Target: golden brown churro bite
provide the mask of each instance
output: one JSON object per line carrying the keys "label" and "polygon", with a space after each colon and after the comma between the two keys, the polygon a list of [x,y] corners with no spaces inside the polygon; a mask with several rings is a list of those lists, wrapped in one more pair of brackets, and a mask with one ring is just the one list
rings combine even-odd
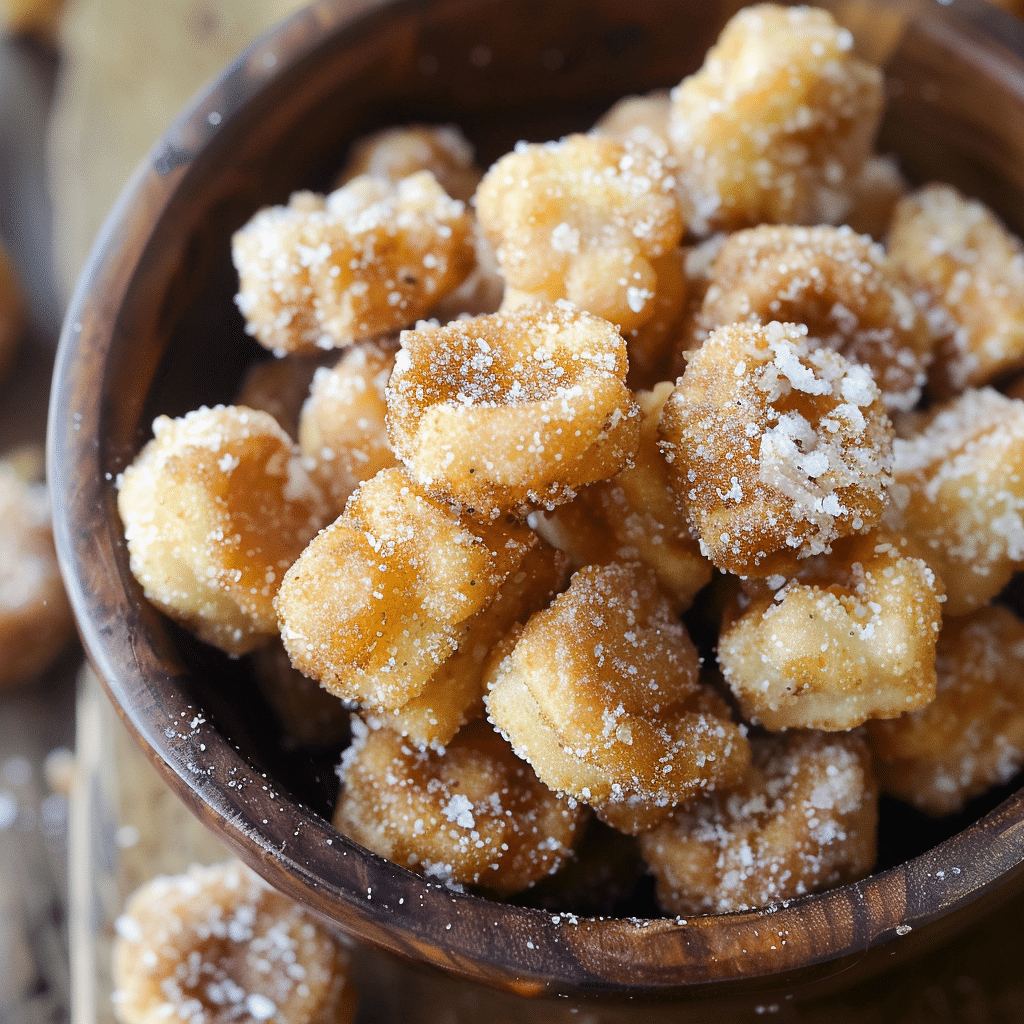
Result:
{"label": "golden brown churro bite", "polygon": [[717,328],[691,357],[687,369],[663,407],[660,430],[671,481],[678,501],[700,538],[702,552],[718,567],[742,575],[769,575],[793,559],[825,552],[838,537],[867,531],[879,518],[888,501],[893,428],[883,409],[881,395],[868,370],[809,340],[805,326],[772,322],[763,326],[738,324]]}
{"label": "golden brown churro bite", "polygon": [[566,590],[545,610],[537,613],[503,645],[504,657],[489,671],[487,703],[489,717],[550,788],[593,806],[604,820],[625,831],[639,831],[668,814],[672,806],[704,791],[739,781],[749,759],[746,739],[717,694],[699,682],[699,658],[687,633],[648,571],[638,564],[613,564],[579,570]]}
{"label": "golden brown churro bite", "polygon": [[243,654],[277,634],[277,617],[272,603],[285,572],[324,522],[325,506],[322,495],[305,470],[296,446],[269,414],[237,405],[198,409],[179,419],[160,416],[153,422],[154,437],[120,476],[118,502],[133,571],[151,602],[206,641],[231,654]]}
{"label": "golden brown churro bite", "polygon": [[424,495],[400,468],[381,471],[354,494],[344,514],[314,538],[289,569],[276,602],[283,642],[296,668],[319,681],[340,698],[372,708],[397,709],[419,694],[438,667],[457,650],[474,615],[483,610],[539,540],[528,528],[504,520],[484,525],[460,517]]}
{"label": "golden brown churro bite", "polygon": [[831,554],[806,562],[795,579],[773,578],[750,587],[726,616],[718,642],[718,662],[746,718],[770,729],[811,728],[833,731],[854,728],[870,718],[892,718],[928,704],[935,696],[935,649],[941,623],[941,586],[926,563],[902,551],[900,539],[878,532],[838,543]]}
{"label": "golden brown churro bite", "polygon": [[494,164],[482,181],[475,197],[478,221],[494,248],[501,269],[510,287],[550,303],[562,298],[617,325],[624,332],[640,325],[652,315],[659,282],[652,262],[678,246],[684,227],[674,192],[674,166],[645,146],[600,135],[576,134],[554,143],[521,144]]}
{"label": "golden brown churro bite", "polygon": [[233,258],[240,277],[237,303],[249,330],[262,345],[278,353],[337,347],[409,326],[466,277],[474,263],[471,220],[464,203],[450,198],[427,170],[394,183],[364,174],[326,196],[305,192],[294,193],[288,205],[261,209],[233,238]]}
{"label": "golden brown churro bite", "polygon": [[851,204],[851,187],[872,147],[883,100],[881,72],[853,55],[853,36],[822,9],[763,4],[740,10],[725,27],[700,69],[673,89],[669,133],[679,164],[680,195],[692,228],[700,234],[752,226],[763,222],[800,224],[841,223]]}
{"label": "golden brown churro bite", "polygon": [[943,611],[947,617],[964,614],[985,605],[1000,592],[1024,561],[1024,401],[1008,398],[990,388],[971,390],[929,414],[921,431],[894,443],[892,503],[886,514],[887,524],[912,538],[945,587],[947,598]]}
{"label": "golden brown churro bite", "polygon": [[930,376],[930,385],[939,396],[947,398],[969,387],[988,383],[1001,374],[1024,367],[1024,247],[981,201],[966,198],[949,185],[931,184],[903,198],[894,211],[888,239],[889,258],[913,286],[921,289],[939,339],[936,359]]}
{"label": "golden brown churro bite", "polygon": [[867,735],[876,757],[876,767],[883,791],[933,816],[954,813],[991,786],[1007,783],[1024,764],[1024,624],[1005,607],[989,606],[945,624],[939,639],[936,663],[938,696],[929,706],[891,721],[870,723]]}
{"label": "golden brown churro bite", "polygon": [[625,382],[627,359],[624,341],[611,323],[563,304],[479,317],[438,327],[425,324],[401,334],[401,347],[388,388],[388,433],[394,449],[419,485],[440,500],[457,502],[478,517],[493,518],[528,505],[553,505],[571,499],[579,486],[610,476],[626,465],[636,448],[640,417]]}
{"label": "golden brown churro bite", "polygon": [[801,895],[860,879],[874,864],[877,827],[877,788],[867,747],[857,734],[830,735],[795,731],[789,735],[752,738],[753,765],[745,781],[735,790],[723,790],[676,811],[664,824],[640,838],[642,852],[656,879],[658,902],[666,912],[684,915],[723,913],[776,904]]}
{"label": "golden brown churro bite", "polygon": [[113,955],[114,1007],[121,1024],[151,1024],[171,1020],[226,1024],[239,1021],[263,1021],[269,1024],[348,1024],[354,1017],[357,1002],[348,977],[348,955],[342,944],[293,902],[271,888],[240,862],[232,861],[207,867],[194,867],[180,876],[157,876],[134,892],[118,921]]}
{"label": "golden brown churro bite", "polygon": [[539,781],[530,766],[515,756],[505,741],[482,719],[466,725],[442,753],[417,750],[391,730],[353,726],[356,737],[339,768],[343,788],[332,820],[339,831],[390,860],[430,877],[453,883],[476,886],[498,894],[511,894],[526,888],[555,871],[569,858],[587,817],[585,809],[553,793]]}
{"label": "golden brown churro bite", "polygon": [[920,398],[931,353],[932,335],[925,319],[886,262],[882,246],[846,227],[800,227],[768,225],[735,232],[722,245],[711,269],[712,281],[705,295],[699,319],[704,330],[739,321],[762,323],[774,320],[805,324],[816,343],[835,349],[852,362],[869,366],[887,409],[911,410]]}

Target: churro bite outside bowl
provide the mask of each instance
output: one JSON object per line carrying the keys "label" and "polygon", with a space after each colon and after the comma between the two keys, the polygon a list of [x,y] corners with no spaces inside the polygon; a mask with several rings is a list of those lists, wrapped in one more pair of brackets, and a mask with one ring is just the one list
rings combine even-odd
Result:
{"label": "churro bite outside bowl", "polygon": [[50,463],[58,553],[86,648],[121,715],[172,787],[252,870],[358,945],[521,996],[747,1003],[834,990],[939,942],[1024,887],[1022,652],[1024,365],[1024,91],[1024,28],[979,4],[834,2],[817,7],[563,0],[537,20],[520,0],[405,4],[320,0],[263,38],[202,93],[153,149],[112,213],[69,308],[51,402]]}

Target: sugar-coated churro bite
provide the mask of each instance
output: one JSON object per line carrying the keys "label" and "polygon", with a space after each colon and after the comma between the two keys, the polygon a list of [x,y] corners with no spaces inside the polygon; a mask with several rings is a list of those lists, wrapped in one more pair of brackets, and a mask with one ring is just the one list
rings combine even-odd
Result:
{"label": "sugar-coated churro bite", "polygon": [[702,304],[699,321],[705,330],[739,321],[762,323],[774,320],[805,324],[812,339],[842,353],[849,361],[869,366],[887,409],[910,410],[920,399],[933,341],[928,323],[887,263],[881,245],[847,227],[816,226],[805,227],[765,225],[733,233],[723,244],[712,265],[712,280]]}
{"label": "sugar-coated churro bite", "polygon": [[883,791],[935,816],[958,812],[971,799],[993,786],[1007,783],[1024,765],[1024,623],[1003,606],[988,606],[944,624],[939,640],[936,663],[938,693],[931,705],[892,721],[870,723],[867,735],[876,758],[876,768]]}
{"label": "sugar-coated churro bite", "polygon": [[431,675],[458,649],[473,616],[484,609],[539,539],[528,528],[502,520],[484,525],[463,518],[424,495],[400,468],[381,471],[355,491],[343,515],[314,538],[287,572],[276,601],[282,638],[295,667],[342,698],[371,708],[398,709],[422,691]]}
{"label": "sugar-coated churro bite", "polygon": [[23,478],[6,459],[0,461],[0,516],[6,525],[0,543],[0,687],[25,681],[40,674],[60,656],[74,635],[74,621],[58,567],[51,526],[50,505],[45,485]]}
{"label": "sugar-coated churro bite", "polygon": [[740,10],[725,27],[700,69],[673,89],[669,133],[679,164],[680,194],[692,228],[699,233],[740,228],[765,222],[799,224],[840,223],[851,205],[851,187],[871,149],[883,103],[881,72],[854,56],[852,35],[822,9],[763,4]]}
{"label": "sugar-coated churro bite", "polygon": [[658,446],[658,427],[664,403],[674,387],[667,381],[635,395],[642,416],[639,444],[631,466],[607,481],[599,482],[583,489],[574,501],[547,512],[534,512],[528,521],[547,541],[567,555],[574,570],[611,561],[640,561],[652,569],[666,595],[673,601],[680,612],[687,610],[698,592],[711,580],[712,565],[702,554],[675,502],[668,478],[668,468]]}
{"label": "sugar-coated churro bite", "polygon": [[649,571],[637,564],[613,563],[576,572],[568,589],[506,640],[503,657],[490,669],[486,701],[489,717],[550,788],[593,806],[602,819],[625,831],[637,831],[666,816],[674,805],[709,789],[738,782],[749,760],[747,741],[720,698],[699,681],[699,658],[690,638]]}
{"label": "sugar-coated churro bite", "polygon": [[294,354],[259,361],[248,370],[235,396],[233,404],[269,412],[292,439],[299,440],[299,425],[302,408],[309,395],[310,387],[317,369],[328,366],[337,361],[337,353],[332,351],[318,351],[311,353]]}
{"label": "sugar-coated churro bite", "polygon": [[176,420],[162,415],[153,422],[154,437],[119,477],[118,508],[124,525],[131,567],[150,602],[203,639],[231,654],[243,654],[277,634],[277,617],[272,604],[283,575],[324,521],[326,507],[320,491],[310,477],[293,442],[269,414],[237,405],[198,409]]}
{"label": "sugar-coated churro bite", "polygon": [[397,462],[387,437],[385,391],[394,363],[396,344],[392,341],[371,340],[351,346],[332,367],[319,367],[313,377],[299,417],[299,444],[303,452],[311,461],[313,474],[322,487],[336,515],[343,511],[348,498],[359,485],[382,469],[396,466]]}
{"label": "sugar-coated churro bite", "polygon": [[939,341],[929,383],[938,395],[947,398],[969,387],[985,384],[1002,374],[1024,367],[1024,246],[981,201],[966,198],[950,185],[930,184],[900,200],[894,212],[888,237],[889,257],[913,286],[920,288]]}
{"label": "sugar-coated churro bite", "polygon": [[490,167],[475,196],[478,221],[494,248],[501,269],[510,287],[548,302],[564,299],[616,324],[624,332],[638,326],[652,315],[659,282],[652,262],[679,245],[684,226],[674,191],[674,165],[645,146],[597,134],[577,134],[553,143],[521,144]]}
{"label": "sugar-coated churro bite", "polygon": [[346,1024],[355,1017],[356,999],[349,977],[347,951],[341,943],[301,908],[269,886],[240,862],[231,861],[206,867],[195,866],[182,875],[157,876],[134,892],[117,922],[113,955],[114,1009],[121,1024],[155,1024],[171,1020],[224,1024],[240,1021],[263,1021],[269,1024],[317,1024],[324,1021]]}
{"label": "sugar-coated churro bite", "polygon": [[587,819],[586,809],[550,791],[487,723],[480,718],[461,730],[442,753],[418,750],[391,730],[354,725],[355,739],[339,766],[342,788],[333,819],[336,828],[365,847],[430,878],[479,887],[496,894],[513,894],[554,873],[569,857]]}
{"label": "sugar-coated churro bite", "polygon": [[805,563],[796,579],[772,578],[748,588],[727,614],[718,641],[718,663],[746,718],[770,729],[811,728],[833,731],[853,728],[872,718],[892,718],[928,704],[935,696],[935,650],[942,619],[942,588],[929,566],[903,549],[900,539],[879,532],[838,543],[832,553]]}
{"label": "sugar-coated churro bite", "polygon": [[733,790],[722,790],[676,811],[665,823],[640,838],[642,852],[655,877],[658,902],[667,913],[688,915],[730,912],[769,905],[859,879],[871,870],[876,857],[877,787],[867,746],[857,734],[828,735],[814,732],[797,732],[751,739],[753,763],[745,782]]}
{"label": "sugar-coated churro bite", "polygon": [[233,236],[232,251],[239,278],[238,305],[245,318],[247,330],[265,347],[278,353],[342,347],[350,342],[392,332],[412,324],[467,276],[474,264],[471,217],[464,203],[448,196],[429,171],[421,171],[395,182],[364,174],[326,196],[305,192],[294,193],[288,205],[262,209]]}
{"label": "sugar-coated churro bite", "polygon": [[689,360],[688,367],[664,405],[660,431],[673,489],[707,556],[718,567],[742,575],[769,575],[794,558],[823,553],[839,537],[867,531],[879,518],[888,501],[893,431],[870,371],[808,338],[805,326],[772,322],[762,326],[738,324],[717,328]]}
{"label": "sugar-coated churro bite", "polygon": [[426,323],[401,334],[401,347],[388,388],[388,433],[394,449],[412,476],[426,491],[443,500],[458,502],[479,517],[490,518],[531,505],[554,505],[571,499],[578,487],[613,475],[628,462],[636,448],[639,425],[638,410],[625,383],[627,360],[625,344],[613,325],[589,313],[562,304],[478,317],[438,327]]}
{"label": "sugar-coated churro bite", "polygon": [[1024,563],[1024,401],[1003,396],[992,388],[970,389],[928,415],[921,430],[894,443],[892,503],[885,516],[888,524],[912,537],[944,586],[948,597],[943,612],[948,617],[967,613],[990,602]]}
{"label": "sugar-coated churro bite", "polygon": [[458,126],[451,124],[436,125],[417,124],[386,128],[359,139],[354,143],[346,165],[338,182],[340,186],[363,174],[395,182],[423,170],[430,171],[447,194],[457,200],[469,201],[475,191],[483,172],[475,163],[473,147]]}
{"label": "sugar-coated churro bite", "polygon": [[642,144],[660,156],[667,156],[670,151],[668,140],[668,124],[671,107],[671,99],[668,90],[658,90],[647,95],[622,97],[595,124],[593,132],[615,138],[622,142],[630,141]]}

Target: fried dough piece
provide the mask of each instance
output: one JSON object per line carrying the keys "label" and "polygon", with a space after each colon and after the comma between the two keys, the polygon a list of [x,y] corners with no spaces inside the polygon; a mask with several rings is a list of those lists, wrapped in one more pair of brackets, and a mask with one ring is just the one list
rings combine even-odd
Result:
{"label": "fried dough piece", "polygon": [[479,317],[439,327],[423,324],[401,335],[401,347],[387,391],[389,438],[413,479],[437,499],[457,502],[478,516],[490,518],[531,505],[553,505],[571,499],[579,486],[612,476],[627,463],[636,448],[639,425],[638,410],[625,383],[627,356],[624,342],[612,324],[583,311],[559,304]]}
{"label": "fried dough piece", "polygon": [[1007,372],[1024,367],[1024,246],[981,201],[965,198],[951,186],[932,183],[902,199],[895,209],[887,241],[891,262],[929,299],[932,322],[940,337],[929,383],[938,396],[947,398],[968,388],[982,385]]}
{"label": "fried dough piece", "polygon": [[232,238],[232,254],[240,279],[236,301],[246,321],[246,330],[275,354],[336,347],[401,329],[415,322],[468,275],[474,262],[470,215],[463,203],[448,197],[429,171],[422,171],[394,183],[364,174],[326,196],[305,192],[294,193],[288,205],[259,210]]}
{"label": "fried dough piece", "polygon": [[517,570],[530,549],[541,542],[527,527],[504,521],[483,525],[460,517],[425,496],[400,468],[380,471],[356,491],[342,516],[313,539],[286,574],[276,601],[282,638],[295,667],[343,699],[371,709],[397,710],[423,691],[429,678],[460,646],[473,617],[489,605],[504,582]]}
{"label": "fried dough piece", "polygon": [[932,334],[928,324],[886,260],[882,246],[846,227],[803,227],[766,225],[733,233],[723,244],[712,266],[712,279],[701,308],[700,321],[704,330],[739,321],[761,323],[774,320],[806,324],[811,338],[870,368],[887,410],[911,410],[920,399],[931,354]]}
{"label": "fried dough piece", "polygon": [[948,598],[943,610],[946,617],[965,614],[983,606],[997,595],[1024,561],[1024,401],[1008,398],[990,388],[966,391],[959,397],[933,411],[918,434],[894,442],[892,503],[885,517],[888,526],[913,538],[943,584]]}
{"label": "fried dough piece", "polygon": [[890,721],[870,723],[867,735],[876,757],[876,768],[883,791],[933,816],[959,812],[969,800],[993,786],[1007,783],[1024,764],[1024,623],[1005,607],[989,606],[945,624],[939,638],[936,663],[937,697],[929,706]]}
{"label": "fried dough piece", "polygon": [[615,563],[585,568],[576,573],[568,589],[508,638],[489,674],[486,702],[489,717],[550,788],[593,806],[603,820],[624,831],[639,831],[666,816],[674,805],[707,790],[739,781],[750,756],[744,734],[730,719],[725,703],[699,681],[699,659],[692,642],[648,570],[637,564]]}
{"label": "fried dough piece", "polygon": [[671,99],[668,90],[657,90],[644,96],[627,96],[616,102],[594,125],[593,132],[609,136],[623,142],[631,141],[642,144],[661,157],[668,156],[670,152],[668,125],[671,108]]}
{"label": "fried dough piece", "polygon": [[442,753],[418,750],[389,729],[368,729],[354,724],[355,741],[345,752],[339,771],[343,787],[333,818],[336,829],[382,856],[431,878],[477,886],[499,895],[515,893],[554,873],[569,857],[587,819],[586,809],[552,793],[486,722],[479,718],[462,729]]}
{"label": "fried dough piece", "polygon": [[857,733],[832,735],[810,732],[795,732],[784,735],[752,738],[753,763],[745,781],[735,790],[720,790],[675,812],[662,826],[640,837],[642,853],[655,876],[658,902],[666,913],[686,915],[725,913],[773,905],[798,896],[854,881],[868,874],[876,860],[877,788],[867,747]]}
{"label": "fried dough piece", "polygon": [[231,861],[207,867],[196,866],[180,876],[157,876],[134,892],[118,921],[113,953],[114,1009],[121,1024],[156,1024],[170,1020],[202,1021],[206,1024],[232,1024],[239,1021],[264,1021],[270,1024],[344,1024],[353,1020],[357,1002],[348,975],[348,956],[342,944],[301,908],[269,886],[240,862]]}
{"label": "fried dough piece", "polygon": [[475,196],[478,221],[494,249],[508,286],[550,303],[562,298],[629,331],[652,316],[658,279],[652,262],[678,246],[684,226],[674,192],[674,166],[644,146],[596,134],[575,134],[557,142],[519,145],[489,168]]}
{"label": "fried dough piece", "polygon": [[718,567],[742,575],[769,575],[794,558],[822,553],[841,536],[869,531],[888,503],[893,429],[869,371],[808,338],[805,326],[772,322],[763,326],[738,324],[717,328],[691,357],[687,369],[663,407],[660,430],[675,496],[700,538],[702,552]]}
{"label": "fried dough piece", "polygon": [[607,481],[596,483],[581,491],[574,502],[531,515],[529,522],[550,544],[566,553],[574,570],[611,561],[641,561],[653,571],[662,589],[680,613],[688,609],[697,593],[711,580],[712,564],[702,555],[684,517],[679,512],[668,477],[668,467],[658,445],[658,427],[663,406],[674,385],[664,381],[651,390],[635,394],[642,416],[639,446],[632,465]]}
{"label": "fried dough piece", "polygon": [[254,364],[245,375],[233,403],[269,413],[293,440],[299,441],[299,423],[302,407],[307,398],[314,375],[319,368],[328,366],[337,361],[337,352],[318,351],[262,360]]}
{"label": "fried dough piece", "polygon": [[0,688],[38,676],[63,652],[75,634],[73,615],[63,585],[54,548],[48,495],[45,485],[24,480],[5,459],[0,464],[0,516],[6,525],[0,545]]}
{"label": "fried dough piece", "polygon": [[164,613],[229,654],[244,654],[277,634],[277,617],[272,603],[285,572],[323,523],[326,509],[321,493],[304,469],[300,455],[288,436],[269,414],[237,405],[198,409],[176,420],[162,415],[153,422],[154,436],[118,478],[118,508],[124,525],[132,572],[143,586],[146,597]]}
{"label": "fried dough piece", "polygon": [[385,391],[394,363],[396,343],[384,340],[372,340],[352,345],[331,368],[319,368],[314,375],[300,415],[299,442],[301,450],[311,461],[314,474],[329,500],[335,515],[341,514],[349,497],[360,484],[381,470],[398,465],[387,436]]}
{"label": "fried dough piece", "polygon": [[796,224],[841,223],[850,207],[852,187],[872,147],[883,102],[882,79],[879,70],[854,56],[852,35],[821,9],[762,4],[740,10],[727,24],[700,69],[673,89],[669,134],[679,165],[680,194],[691,229],[700,234],[752,226],[763,222]]}
{"label": "fried dough piece", "polygon": [[718,643],[718,663],[746,718],[771,730],[808,727],[831,731],[851,729],[872,718],[892,718],[928,704],[935,696],[935,649],[941,623],[941,586],[926,563],[902,550],[899,540],[880,532],[839,542],[830,554],[805,563],[797,577],[787,581],[781,577],[749,587],[743,599],[726,615]]}

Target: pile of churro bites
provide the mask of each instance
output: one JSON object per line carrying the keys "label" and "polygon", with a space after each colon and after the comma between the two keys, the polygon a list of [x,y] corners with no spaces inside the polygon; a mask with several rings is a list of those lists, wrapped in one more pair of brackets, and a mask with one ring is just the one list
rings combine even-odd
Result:
{"label": "pile of churro bites", "polygon": [[997,598],[1024,559],[1024,401],[1013,374],[1024,368],[1024,248],[990,210],[947,185],[908,186],[894,160],[873,149],[884,98],[881,72],[856,55],[852,36],[821,9],[758,5],[738,12],[699,68],[668,92],[623,99],[590,130],[549,142],[522,142],[485,170],[455,127],[400,127],[360,141],[330,195],[296,194],[286,206],[261,211],[234,236],[239,308],[250,333],[278,358],[257,368],[235,404],[157,422],[154,438],[120,479],[120,504],[134,570],[152,602],[232,655],[260,649],[260,686],[299,693],[288,672],[305,679],[306,720],[332,722],[316,702],[353,711],[334,824],[364,846],[432,879],[506,897],[560,872],[594,819],[634,838],[666,913],[718,913],[765,905],[862,877],[875,863],[879,793],[946,815],[1024,765],[1024,626]]}

